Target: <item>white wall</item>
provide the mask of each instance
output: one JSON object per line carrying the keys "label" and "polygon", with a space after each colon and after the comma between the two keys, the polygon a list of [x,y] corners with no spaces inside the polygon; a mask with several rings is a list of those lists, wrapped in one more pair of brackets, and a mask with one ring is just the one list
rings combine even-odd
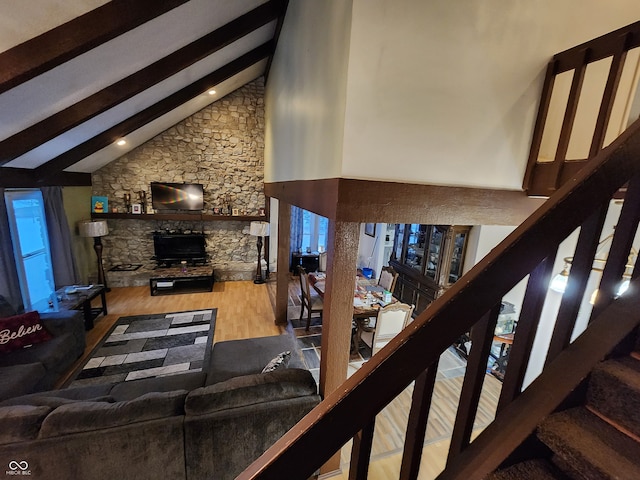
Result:
{"label": "white wall", "polygon": [[[470,230],[467,248],[467,252],[465,257],[464,274],[483,258],[516,228],[512,226],[500,226],[484,225],[482,226],[475,226]],[[514,304],[519,314],[526,287],[526,279],[518,284],[508,293],[503,298],[503,300]]]}
{"label": "white wall", "polygon": [[345,143],[342,176],[349,177],[516,189],[521,187],[545,66],[553,54],[640,19],[640,7],[636,1],[624,0],[605,2],[594,0],[485,1],[411,0],[354,0],[345,128]]}
{"label": "white wall", "polygon": [[265,182],[339,177],[342,158],[344,111],[346,100],[346,80],[349,50],[349,35],[351,20],[351,0],[293,0],[289,5],[268,79],[265,97]]}
{"label": "white wall", "polygon": [[375,237],[364,234],[364,222],[360,227],[360,231],[357,266],[359,268],[365,267],[374,269],[375,278],[379,277],[380,272],[383,265],[382,258],[384,247],[384,243],[386,232],[386,223],[380,223],[376,224],[375,233]]}
{"label": "white wall", "polygon": [[[473,0],[361,0],[337,1],[291,0],[267,86],[266,182],[336,177],[378,179],[404,182],[521,189],[545,67],[553,54],[639,20],[640,7],[636,0],[536,0],[488,0],[481,2]],[[339,132],[344,124],[344,141]]]}

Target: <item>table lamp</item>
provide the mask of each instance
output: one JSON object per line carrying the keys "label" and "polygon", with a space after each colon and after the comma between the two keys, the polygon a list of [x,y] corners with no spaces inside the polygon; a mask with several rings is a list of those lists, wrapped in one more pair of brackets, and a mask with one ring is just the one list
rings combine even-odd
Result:
{"label": "table lamp", "polygon": [[102,254],[103,246],[100,238],[109,234],[107,222],[106,220],[84,220],[77,223],[78,225],[79,234],[84,237],[90,237],[94,238],[94,249],[97,255],[98,273],[98,283],[104,285],[106,290],[111,291],[107,286],[106,277],[104,271],[102,259]]}
{"label": "table lamp", "polygon": [[258,254],[256,274],[254,280],[254,284],[261,284],[266,283],[262,275],[261,260],[261,253],[263,242],[263,237],[269,236],[270,226],[268,222],[252,221],[250,224],[250,235],[257,237],[257,248]]}

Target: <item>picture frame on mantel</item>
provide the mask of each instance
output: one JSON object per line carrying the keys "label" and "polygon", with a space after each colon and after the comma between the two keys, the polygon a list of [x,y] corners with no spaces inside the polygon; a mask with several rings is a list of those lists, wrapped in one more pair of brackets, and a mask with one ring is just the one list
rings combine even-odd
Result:
{"label": "picture frame on mantel", "polygon": [[131,205],[131,213],[134,214],[142,214],[142,205],[138,203]]}
{"label": "picture frame on mantel", "polygon": [[375,237],[376,228],[376,224],[374,223],[365,223],[364,232],[367,235],[373,237]]}
{"label": "picture frame on mantel", "polygon": [[91,196],[91,213],[109,213],[108,201],[108,197],[104,196]]}

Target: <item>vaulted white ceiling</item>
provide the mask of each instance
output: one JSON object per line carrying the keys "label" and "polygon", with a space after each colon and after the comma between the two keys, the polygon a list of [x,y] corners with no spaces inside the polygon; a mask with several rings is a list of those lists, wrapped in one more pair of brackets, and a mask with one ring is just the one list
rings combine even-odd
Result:
{"label": "vaulted white ceiling", "polygon": [[[58,0],[40,0],[37,8],[16,8],[15,2],[0,2],[0,162],[5,186],[11,177],[14,183],[84,183],[88,177],[65,175],[60,172],[90,173],[239,87],[267,73],[287,3],[280,0],[176,0],[139,2],[88,0],[69,2]],[[114,144],[119,139],[127,140],[124,146]]]}

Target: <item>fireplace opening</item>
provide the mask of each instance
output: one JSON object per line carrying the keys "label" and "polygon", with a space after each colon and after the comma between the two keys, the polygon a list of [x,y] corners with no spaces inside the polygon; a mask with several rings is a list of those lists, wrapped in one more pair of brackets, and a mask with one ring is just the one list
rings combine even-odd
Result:
{"label": "fireplace opening", "polygon": [[183,261],[187,261],[191,265],[199,265],[206,264],[208,258],[205,246],[205,235],[201,233],[176,233],[154,232],[153,236],[154,244],[154,257],[159,267],[170,267]]}

